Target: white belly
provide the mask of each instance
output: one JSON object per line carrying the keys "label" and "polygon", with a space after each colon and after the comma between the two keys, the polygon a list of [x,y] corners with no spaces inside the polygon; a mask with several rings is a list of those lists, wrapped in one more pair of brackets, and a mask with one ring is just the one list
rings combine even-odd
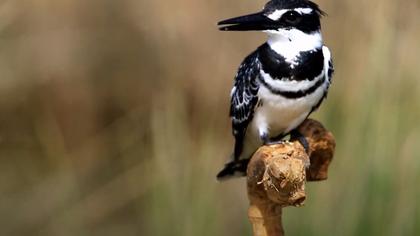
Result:
{"label": "white belly", "polygon": [[251,123],[252,130],[257,134],[261,134],[261,132],[266,132],[272,137],[278,136],[280,134],[286,134],[295,128],[304,121],[304,120],[309,114],[312,109],[322,98],[326,89],[326,83],[312,93],[304,97],[296,99],[291,99],[281,96],[273,94],[265,87],[260,87],[258,96],[262,100],[263,104],[262,106],[256,108],[253,121]]}
{"label": "white belly", "polygon": [[253,120],[249,124],[244,142],[245,142],[242,158],[248,158],[262,144],[260,137],[261,133],[266,133],[271,137],[275,137],[281,134],[286,134],[301,124],[307,117],[315,105],[322,99],[327,88],[327,82],[326,82],[313,92],[313,93],[301,98],[295,99],[290,99],[277,95],[273,94],[266,88],[262,86],[260,87],[258,95],[263,102],[262,106],[257,107],[255,111]]}

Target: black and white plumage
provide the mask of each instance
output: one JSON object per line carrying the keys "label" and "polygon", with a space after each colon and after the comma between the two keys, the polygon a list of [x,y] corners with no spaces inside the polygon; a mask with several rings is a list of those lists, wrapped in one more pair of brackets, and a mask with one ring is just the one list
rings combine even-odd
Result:
{"label": "black and white plumage", "polygon": [[318,108],[326,96],[330,85],[333,68],[330,51],[323,43],[321,33],[320,18],[323,13],[316,4],[308,0],[272,0],[266,4],[263,10],[258,13],[234,18],[219,22],[220,30],[238,31],[257,30],[266,32],[268,36],[267,42],[260,46],[243,61],[239,68],[231,94],[230,116],[232,121],[232,128],[235,139],[235,145],[232,159],[218,175],[218,179],[223,179],[234,176],[244,176],[249,158],[261,145],[278,141],[298,127],[312,112]]}

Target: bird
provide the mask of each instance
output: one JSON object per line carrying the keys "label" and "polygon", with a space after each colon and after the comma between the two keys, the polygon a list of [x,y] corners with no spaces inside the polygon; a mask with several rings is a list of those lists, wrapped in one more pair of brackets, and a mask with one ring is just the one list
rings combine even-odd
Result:
{"label": "bird", "polygon": [[318,109],[322,102],[327,96],[334,70],[331,53],[328,47],[324,45],[321,30],[321,18],[326,15],[317,4],[309,0],[272,0],[266,3],[262,11],[255,13],[232,18],[218,22],[219,31],[258,31],[265,32],[268,36],[266,41],[242,61],[234,80],[234,84],[230,94],[230,115],[232,126],[232,131],[235,141],[233,153],[230,159],[217,175],[217,180],[224,180],[237,176],[245,176],[247,165],[251,157],[260,146],[282,142],[289,135],[291,140],[298,140],[308,152],[308,142],[296,128],[313,112]]}

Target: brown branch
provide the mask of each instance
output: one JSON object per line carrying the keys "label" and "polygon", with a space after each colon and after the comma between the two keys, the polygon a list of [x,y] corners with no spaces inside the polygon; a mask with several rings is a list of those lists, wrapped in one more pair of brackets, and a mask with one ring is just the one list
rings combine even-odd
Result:
{"label": "brown branch", "polygon": [[310,181],[325,180],[328,175],[328,167],[332,159],[335,147],[335,141],[333,135],[324,128],[321,123],[314,120],[308,119],[297,129],[305,136],[309,143],[309,157],[300,143],[296,141],[288,143],[260,147],[249,162],[247,172],[247,179],[248,195],[250,202],[250,206],[248,215],[253,227],[254,236],[279,236],[284,235],[281,218],[282,216],[282,208],[288,206],[302,206],[306,198],[305,189],[305,184],[306,180]]}

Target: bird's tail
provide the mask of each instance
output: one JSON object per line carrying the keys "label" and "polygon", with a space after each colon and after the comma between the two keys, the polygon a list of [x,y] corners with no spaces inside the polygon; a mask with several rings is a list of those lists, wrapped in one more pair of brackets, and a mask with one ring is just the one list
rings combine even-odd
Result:
{"label": "bird's tail", "polygon": [[225,164],[224,168],[217,174],[217,179],[218,181],[222,181],[227,180],[233,177],[241,177],[246,176],[247,164],[248,166],[249,159],[244,159],[240,160],[234,160],[229,162]]}

